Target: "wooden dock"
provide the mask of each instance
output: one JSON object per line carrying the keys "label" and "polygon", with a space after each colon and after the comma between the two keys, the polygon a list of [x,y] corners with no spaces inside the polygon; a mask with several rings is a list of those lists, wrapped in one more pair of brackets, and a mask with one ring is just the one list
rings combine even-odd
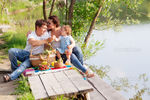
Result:
{"label": "wooden dock", "polygon": [[[28,79],[33,95],[34,96],[36,100],[41,99],[52,98],[56,98],[56,97],[61,95],[68,96],[72,96],[80,94],[86,95],[89,92],[93,90],[93,87],[85,80],[83,78],[77,71],[73,70],[61,70],[63,71],[52,72],[44,74],[32,76],[29,76]],[[83,97],[86,98],[86,97],[87,96]]]}
{"label": "wooden dock", "polygon": [[69,96],[69,97],[74,95],[83,94],[83,96],[85,96],[83,100],[127,100],[118,92],[109,85],[102,80],[100,79],[98,75],[96,75],[92,78],[88,78],[86,81],[81,74],[80,74],[75,70],[63,70],[59,71],[53,72],[37,75],[27,77],[33,94],[36,100],[41,99],[51,98],[55,98],[60,95]]}
{"label": "wooden dock", "polygon": [[88,81],[92,86],[94,90],[95,91],[90,92],[90,99],[93,100],[128,100],[124,97],[117,91],[111,86],[109,85],[101,79],[100,79],[98,75],[93,76],[95,77],[89,78],[87,79]]}

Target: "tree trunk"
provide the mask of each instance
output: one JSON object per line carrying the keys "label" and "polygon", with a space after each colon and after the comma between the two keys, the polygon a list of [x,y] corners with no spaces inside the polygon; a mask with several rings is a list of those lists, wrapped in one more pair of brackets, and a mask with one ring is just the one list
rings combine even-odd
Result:
{"label": "tree trunk", "polygon": [[49,14],[49,18],[52,14],[52,13],[54,6],[55,0],[53,0],[51,7],[50,13]]}
{"label": "tree trunk", "polygon": [[43,0],[43,15],[45,20],[47,20],[46,11],[46,0]]}
{"label": "tree trunk", "polygon": [[66,13],[65,24],[69,23],[68,22],[68,0],[66,0]]}
{"label": "tree trunk", "polygon": [[3,1],[1,5],[1,17],[3,15],[3,11],[5,7],[6,3],[6,1]]}
{"label": "tree trunk", "polygon": [[[87,44],[90,37],[94,28],[94,24],[95,24],[98,17],[101,11],[102,7],[102,5],[100,5],[99,8],[94,17],[89,30],[85,38],[84,43]],[[103,1],[104,3],[104,0]]]}
{"label": "tree trunk", "polygon": [[73,7],[76,1],[77,0],[71,0],[71,3],[69,7],[69,12],[68,19],[68,23],[72,28],[72,24],[73,12]]}

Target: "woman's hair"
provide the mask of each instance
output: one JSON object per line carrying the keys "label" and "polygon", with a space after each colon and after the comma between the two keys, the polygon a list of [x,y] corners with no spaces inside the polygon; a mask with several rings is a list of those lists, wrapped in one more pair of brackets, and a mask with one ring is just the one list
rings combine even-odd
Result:
{"label": "woman's hair", "polygon": [[36,19],[35,26],[35,30],[37,29],[37,25],[39,27],[42,27],[42,25],[47,25],[47,21],[43,19],[38,19],[37,21]]}
{"label": "woman's hair", "polygon": [[51,20],[52,20],[52,21],[56,26],[57,27],[61,26],[60,25],[60,22],[57,16],[53,15],[54,16],[49,16],[48,19]]}
{"label": "woman's hair", "polygon": [[71,35],[72,30],[70,26],[68,25],[63,25],[62,27],[67,33],[67,35]]}

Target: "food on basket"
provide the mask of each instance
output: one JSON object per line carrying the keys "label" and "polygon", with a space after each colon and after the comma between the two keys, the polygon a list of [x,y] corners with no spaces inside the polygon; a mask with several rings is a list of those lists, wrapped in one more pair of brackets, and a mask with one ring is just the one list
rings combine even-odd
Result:
{"label": "food on basket", "polygon": [[59,61],[55,61],[54,66],[54,68],[59,68],[65,66],[63,63],[63,60],[61,59],[57,60]]}

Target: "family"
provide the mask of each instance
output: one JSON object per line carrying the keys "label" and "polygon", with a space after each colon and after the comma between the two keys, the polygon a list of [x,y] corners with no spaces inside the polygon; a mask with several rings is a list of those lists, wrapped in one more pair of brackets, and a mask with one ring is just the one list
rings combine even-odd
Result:
{"label": "family", "polygon": [[[56,53],[57,55],[56,59],[60,59],[63,58],[63,61],[68,63],[72,63],[75,67],[82,71],[89,78],[94,76],[94,74],[89,72],[85,67],[83,64],[83,55],[81,49],[75,45],[75,42],[71,35],[71,27],[68,25],[66,25],[60,26],[60,22],[57,16],[50,16],[47,21],[46,21],[42,19],[36,20],[35,25],[35,31],[27,33],[27,41],[25,49],[11,48],[9,51],[9,59],[11,63],[12,74],[7,74],[3,76],[4,81],[6,82],[17,79],[25,69],[32,66],[30,62],[29,55],[30,57],[30,51],[32,48],[32,55],[42,53],[44,52],[44,44],[50,43],[53,48],[56,49]],[[18,60],[23,63],[18,66],[17,60]]]}

